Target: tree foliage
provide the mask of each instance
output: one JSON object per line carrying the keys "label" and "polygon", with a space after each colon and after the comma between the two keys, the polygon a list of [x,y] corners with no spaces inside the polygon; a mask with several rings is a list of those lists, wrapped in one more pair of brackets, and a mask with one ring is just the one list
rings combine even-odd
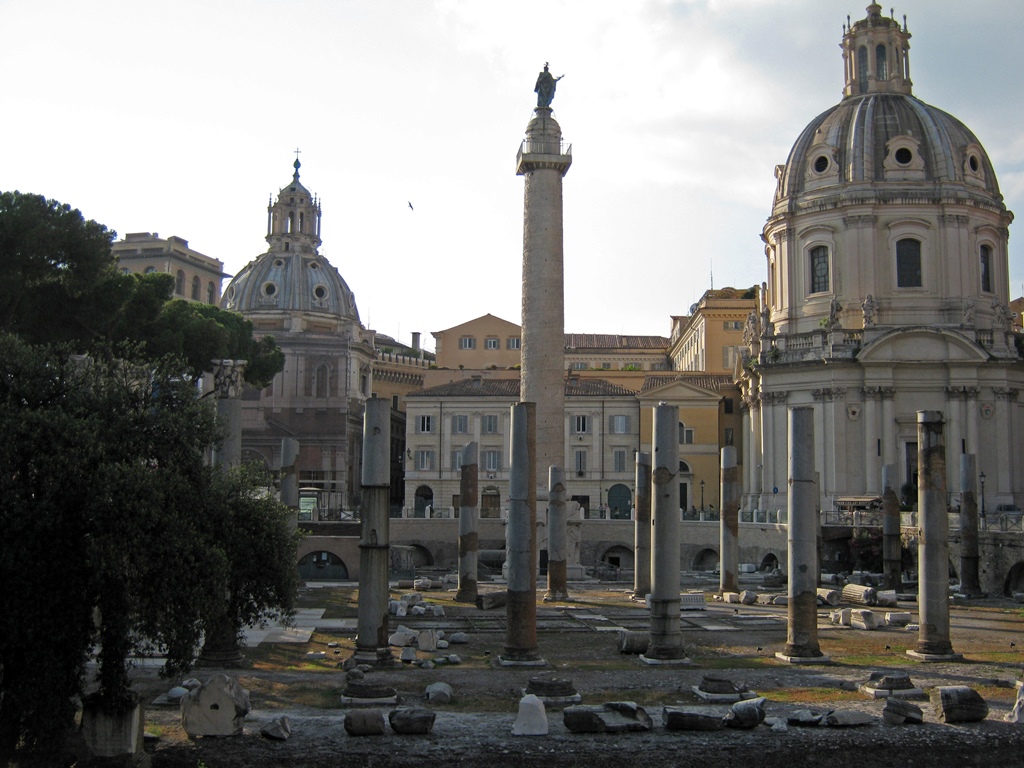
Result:
{"label": "tree foliage", "polygon": [[78,210],[38,195],[0,192],[0,332],[7,331],[31,343],[69,343],[79,352],[94,352],[103,345],[131,340],[136,359],[156,360],[171,354],[184,360],[193,379],[212,370],[212,359],[246,359],[245,381],[262,389],[283,368],[284,357],[271,336],[254,339],[252,323],[239,314],[208,305],[173,299],[174,277],[166,274],[133,275],[120,273],[110,246],[116,234],[94,221],[86,220]]}
{"label": "tree foliage", "polygon": [[86,687],[85,664],[95,645],[99,647],[99,699],[112,710],[128,702],[130,657],[155,646],[167,657],[166,674],[178,674],[193,663],[201,634],[210,617],[223,615],[224,594],[232,595],[230,615],[238,627],[292,611],[297,583],[296,537],[286,508],[266,493],[266,478],[246,469],[227,474],[204,461],[216,434],[213,409],[173,359],[145,367],[125,362],[130,353],[82,358],[67,350],[27,345],[11,335],[0,335],[0,570],[0,612],[10,620],[0,638],[0,758],[20,742],[31,749],[55,746],[75,715],[72,700]]}

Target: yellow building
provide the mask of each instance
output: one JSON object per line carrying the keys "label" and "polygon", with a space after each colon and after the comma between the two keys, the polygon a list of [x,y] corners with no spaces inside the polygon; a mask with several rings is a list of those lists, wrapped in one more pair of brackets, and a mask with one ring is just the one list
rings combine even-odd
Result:
{"label": "yellow building", "polygon": [[757,287],[746,289],[726,288],[706,291],[698,302],[691,307],[689,315],[673,317],[671,344],[669,351],[673,369],[681,371],[703,371],[711,373],[732,373],[744,347],[744,330],[750,313],[758,310]]}
{"label": "yellow building", "polygon": [[175,278],[174,297],[215,305],[220,303],[222,278],[231,277],[223,272],[223,262],[190,248],[187,240],[174,235],[162,240],[157,233],[128,233],[124,239],[113,243],[110,249],[117,258],[122,272],[139,274],[160,273],[172,274]]}

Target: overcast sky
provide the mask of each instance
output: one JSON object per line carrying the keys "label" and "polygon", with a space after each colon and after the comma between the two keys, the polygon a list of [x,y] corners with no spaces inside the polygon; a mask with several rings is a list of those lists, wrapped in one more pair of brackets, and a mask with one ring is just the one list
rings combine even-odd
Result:
{"label": "overcast sky", "polygon": [[[266,202],[291,180],[295,148],[301,149],[301,181],[323,201],[322,251],[353,289],[364,324],[408,343],[415,330],[432,349],[431,334],[486,313],[520,322],[523,180],[515,175],[515,157],[535,103],[534,80],[546,61],[560,80],[553,106],[574,159],[564,184],[566,331],[669,335],[671,315],[683,315],[708,287],[760,284],[766,275],[761,233],[775,189],[774,172],[807,122],[842,98],[842,24],[865,17],[865,0],[515,0],[153,0],[0,0],[0,67],[4,73],[0,126],[0,189],[39,193],[69,204],[116,231],[178,235],[234,273],[266,250]],[[905,0],[894,6],[897,19],[908,16],[914,95],[961,118],[989,151],[1008,207],[1024,217],[1024,105],[1020,74],[1024,3],[1019,0]],[[1024,293],[1024,251],[1016,223],[1010,237],[1011,298]]]}

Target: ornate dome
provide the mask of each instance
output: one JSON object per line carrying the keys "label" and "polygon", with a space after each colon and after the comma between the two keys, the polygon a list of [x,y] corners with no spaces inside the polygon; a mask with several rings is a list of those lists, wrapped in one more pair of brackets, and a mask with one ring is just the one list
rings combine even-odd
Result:
{"label": "ornate dome", "polygon": [[224,293],[223,308],[244,313],[275,311],[323,313],[359,321],[354,295],[336,268],[318,254],[278,253],[270,251],[247,265],[231,282]]}
{"label": "ornate dome", "polygon": [[1001,200],[996,176],[988,156],[973,133],[956,118],[907,94],[872,93],[848,98],[817,117],[805,128],[792,149],[781,177],[775,203],[811,191],[827,192],[828,188],[865,182],[925,182],[929,184],[960,184]]}
{"label": "ornate dome", "polygon": [[277,201],[268,206],[268,225],[267,240],[271,248],[240,271],[224,291],[221,307],[243,313],[295,312],[324,314],[360,322],[354,295],[336,268],[317,252],[320,244],[320,203],[299,181],[300,162],[295,160],[293,180],[280,190]]}
{"label": "ornate dome", "polygon": [[[907,189],[917,189],[920,197],[934,197],[935,185],[943,185],[943,197],[949,197],[949,184],[962,185],[958,194],[966,193],[975,203],[1002,199],[990,159],[974,134],[955,117],[912,96],[909,63],[909,31],[893,19],[882,17],[880,5],[871,4],[866,18],[847,27],[842,44],[846,79],[843,101],[815,118],[801,133],[785,165],[778,170],[779,183],[775,199],[776,213],[787,198],[792,208],[796,197],[809,192],[815,197],[838,193],[837,187],[844,187],[842,194],[852,203],[877,199],[880,189],[868,185],[895,181]],[[863,195],[848,188],[863,183]]]}

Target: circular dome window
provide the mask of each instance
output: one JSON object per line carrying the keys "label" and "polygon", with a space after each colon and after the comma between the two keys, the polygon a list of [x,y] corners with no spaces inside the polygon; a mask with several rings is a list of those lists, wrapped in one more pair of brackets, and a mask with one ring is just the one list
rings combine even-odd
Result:
{"label": "circular dome window", "polygon": [[313,262],[311,262],[309,266],[311,268],[310,269],[314,270],[318,269],[318,267],[317,263]]}
{"label": "circular dome window", "polygon": [[913,158],[912,152],[908,148],[902,147],[897,149],[894,156],[896,162],[902,165],[906,165],[910,163]]}
{"label": "circular dome window", "polygon": [[829,159],[823,155],[816,158],[814,162],[813,167],[814,171],[818,173],[824,173],[828,169],[829,165]]}
{"label": "circular dome window", "polygon": [[979,170],[980,165],[978,159],[975,155],[971,155],[968,161],[969,167],[972,172],[977,173]]}
{"label": "circular dome window", "polygon": [[316,299],[320,300],[324,300],[328,294],[326,287],[322,285],[318,285],[313,288],[313,293]]}
{"label": "circular dome window", "polygon": [[282,267],[284,264],[283,260],[279,259],[278,259],[274,261],[274,266],[277,267]]}
{"label": "circular dome window", "polygon": [[264,295],[268,296],[272,296],[276,294],[277,289],[275,283],[266,283],[263,287],[263,291]]}

